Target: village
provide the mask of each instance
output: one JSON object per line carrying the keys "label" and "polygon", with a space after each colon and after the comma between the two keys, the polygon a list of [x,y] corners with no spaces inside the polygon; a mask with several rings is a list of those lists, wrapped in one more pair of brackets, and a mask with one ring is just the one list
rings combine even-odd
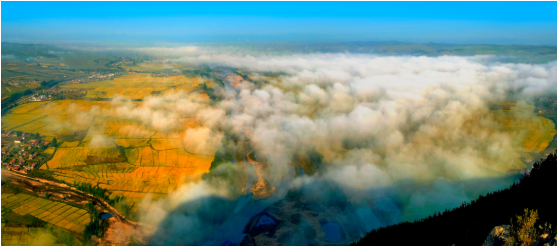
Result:
{"label": "village", "polygon": [[2,168],[9,170],[26,174],[31,172],[38,168],[47,160],[50,155],[46,153],[49,148],[50,145],[55,145],[56,139],[53,139],[53,142],[45,141],[37,134],[15,131],[6,131],[2,130],[1,134],[2,138],[1,150],[2,156],[0,161]]}

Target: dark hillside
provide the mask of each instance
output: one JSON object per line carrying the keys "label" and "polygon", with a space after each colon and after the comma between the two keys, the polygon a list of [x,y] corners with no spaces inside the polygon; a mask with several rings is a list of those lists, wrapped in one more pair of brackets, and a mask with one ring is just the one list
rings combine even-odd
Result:
{"label": "dark hillside", "polygon": [[546,160],[536,163],[531,172],[509,188],[482,196],[468,204],[464,204],[460,207],[435,214],[419,221],[411,222],[406,222],[372,231],[352,245],[407,245],[411,242],[417,245],[477,245],[481,246],[492,228],[499,225],[510,224],[510,219],[522,214],[525,208],[538,210],[539,216],[538,224],[551,223],[552,227],[556,227],[557,209],[557,191],[556,187],[557,179],[557,164],[556,153],[549,155]]}

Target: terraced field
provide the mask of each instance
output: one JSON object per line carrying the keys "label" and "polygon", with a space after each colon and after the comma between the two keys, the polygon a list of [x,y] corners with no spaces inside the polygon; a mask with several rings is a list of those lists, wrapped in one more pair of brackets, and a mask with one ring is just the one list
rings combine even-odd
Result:
{"label": "terraced field", "polygon": [[3,194],[1,203],[3,212],[8,210],[21,215],[30,215],[55,226],[77,233],[83,233],[85,227],[90,221],[90,215],[86,210],[71,206],[63,203],[51,201],[50,200],[24,194]]}

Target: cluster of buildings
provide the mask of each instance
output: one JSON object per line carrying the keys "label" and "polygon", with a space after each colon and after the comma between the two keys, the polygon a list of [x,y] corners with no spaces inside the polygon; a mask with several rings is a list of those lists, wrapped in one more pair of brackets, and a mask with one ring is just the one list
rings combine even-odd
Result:
{"label": "cluster of buildings", "polygon": [[[40,139],[32,139],[33,134],[26,134],[24,131],[20,136],[17,132],[9,131],[2,131],[2,136],[6,141],[6,138],[13,138],[13,143],[7,144],[7,142],[3,140],[3,145],[1,150],[2,156],[0,163],[9,170],[23,173],[27,173],[37,168],[41,163],[43,157],[38,157],[40,151],[47,147],[51,143]],[[26,141],[26,135],[29,136]]]}
{"label": "cluster of buildings", "polygon": [[22,173],[26,174],[34,170],[38,167],[38,163],[27,163],[27,165],[25,165],[25,163],[17,165],[18,164],[8,164],[6,168],[11,171],[19,172]]}
{"label": "cluster of buildings", "polygon": [[34,102],[39,102],[47,99],[51,99],[52,98],[51,96],[47,97],[46,97],[43,95],[39,95],[37,96],[33,96],[28,100]]}
{"label": "cluster of buildings", "polygon": [[109,73],[111,74],[102,75],[104,74],[94,74],[88,77],[88,79],[108,79],[113,77],[116,75],[113,73]]}
{"label": "cluster of buildings", "polygon": [[2,130],[1,132],[1,136],[4,137],[12,137],[25,136],[25,133],[23,133],[20,135],[18,135],[18,133],[14,131],[6,131]]}
{"label": "cluster of buildings", "polygon": [[70,81],[64,82],[64,84],[74,84],[83,83],[94,82],[96,81],[110,79],[115,77],[121,75],[121,73],[111,73],[107,74],[93,74],[89,76],[86,78],[75,79]]}

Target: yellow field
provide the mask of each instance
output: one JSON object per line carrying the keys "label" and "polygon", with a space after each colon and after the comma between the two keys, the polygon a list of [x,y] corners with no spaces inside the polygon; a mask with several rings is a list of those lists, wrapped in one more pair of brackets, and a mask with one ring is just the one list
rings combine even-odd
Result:
{"label": "yellow field", "polygon": [[[138,125],[134,123],[128,122],[116,122],[118,123],[110,122],[99,122],[101,123],[96,122],[95,125],[103,125],[105,135],[116,138],[137,139],[145,139],[150,137],[154,135],[156,131],[147,130],[146,127]],[[86,140],[90,138],[89,134]]]}
{"label": "yellow field", "polygon": [[65,169],[54,169],[53,177],[58,180],[62,180],[67,183],[80,182],[95,185],[99,184],[100,187],[109,190],[112,196],[123,196],[130,204],[133,212],[137,211],[138,205],[143,197],[148,194],[153,194],[157,198],[163,197],[176,189],[186,182],[199,181],[202,174],[208,171],[213,158],[201,158],[194,156],[187,158],[182,157],[184,163],[176,165],[182,167],[160,166],[142,166],[138,167],[127,163],[118,163],[111,166],[110,164],[91,165],[83,167],[75,167],[71,170]]}
{"label": "yellow field", "polygon": [[154,150],[164,150],[173,149],[182,148],[182,139],[152,139],[150,142],[151,145]]}
{"label": "yellow field", "polygon": [[[53,177],[66,183],[81,182],[99,186],[108,189],[112,195],[122,195],[133,205],[138,203],[147,193],[154,193],[160,196],[167,194],[186,182],[199,180],[202,174],[208,172],[214,157],[192,154],[184,151],[180,148],[170,148],[180,146],[180,141],[173,139],[157,139],[152,141],[159,150],[153,149],[150,145],[125,150],[128,163],[118,163],[87,165],[78,159],[85,159],[86,155],[91,155],[91,151],[87,154],[79,153],[70,153],[71,149],[75,152],[85,148],[59,148],[52,160],[48,162],[49,170],[53,172]],[[59,169],[63,167],[72,167],[69,169]]]}
{"label": "yellow field", "polygon": [[72,141],[70,142],[64,142],[58,147],[66,148],[70,147],[74,147],[78,146],[79,142],[80,141]]}
{"label": "yellow field", "polygon": [[[132,206],[134,212],[141,199],[148,194],[153,194],[155,199],[165,196],[187,182],[200,180],[202,174],[208,171],[215,156],[193,154],[186,151],[183,145],[185,130],[201,126],[194,118],[177,119],[172,130],[158,131],[138,121],[130,120],[112,121],[102,116],[93,117],[89,112],[93,109],[99,111],[111,109],[112,101],[61,100],[63,101],[35,102],[21,105],[2,118],[2,130],[16,130],[40,134],[49,140],[55,137],[62,143],[58,148],[48,148],[45,152],[53,156],[41,169],[48,169],[54,179],[71,184],[75,182],[94,184],[107,189],[112,197],[119,195],[124,197]],[[185,76],[157,77],[140,73],[130,73],[123,76],[109,80],[87,83],[62,85],[66,88],[76,88],[88,90],[86,97],[95,98],[110,98],[119,95],[135,99],[142,99],[148,96],[156,96],[181,91],[186,92],[185,96],[199,102],[210,102],[209,96],[203,91],[201,78],[189,78]],[[56,218],[48,208],[35,208],[30,205],[20,209],[22,213],[30,209],[29,214],[39,209],[45,210],[36,217],[57,225],[59,221],[52,221]],[[145,64],[138,65],[147,69],[157,69],[161,66],[166,68],[167,64]],[[100,135],[107,138],[101,141],[105,146],[94,146],[94,139]],[[85,137],[79,141],[70,136],[84,136],[79,131],[87,131]],[[209,86],[219,86],[214,81],[208,80]]]}
{"label": "yellow field", "polygon": [[116,139],[115,141],[118,146],[121,146],[125,148],[134,147],[138,147],[147,146],[148,144],[149,139]]}
{"label": "yellow field", "polygon": [[1,245],[39,245],[66,246],[66,244],[60,243],[57,244],[58,238],[47,232],[45,228],[41,228],[27,227],[19,225],[7,225],[2,222]]}
{"label": "yellow field", "polygon": [[510,134],[519,151],[538,153],[546,149],[556,134],[556,127],[552,120],[536,115],[531,111],[535,108],[531,108],[527,105],[518,109],[506,110],[501,114],[497,114],[496,119],[503,127],[503,131],[507,132]]}
{"label": "yellow field", "polygon": [[101,109],[110,107],[110,102],[98,101],[66,100],[61,101],[37,102],[27,103],[19,106],[12,112],[2,117],[2,130],[15,130],[33,133],[38,133],[45,136],[66,135],[70,135],[77,131],[81,131],[86,130],[90,123],[92,117],[83,113],[87,112],[93,108]]}
{"label": "yellow field", "polygon": [[30,102],[18,106],[12,109],[12,113],[21,114],[26,113],[43,105],[44,104],[49,103],[47,102]]}
{"label": "yellow field", "polygon": [[[91,149],[87,147],[74,147],[70,148],[58,148],[52,159],[47,162],[48,169],[62,168],[83,165],[88,165],[84,162],[87,156],[95,156],[109,158],[117,158],[121,156],[121,154],[119,150],[115,148],[103,148]],[[47,169],[47,166],[42,166],[41,169]]]}
{"label": "yellow field", "polygon": [[112,98],[119,95],[134,99],[142,99],[152,94],[152,92],[157,91],[161,94],[163,94],[168,91],[180,91],[180,90],[188,92],[199,89],[200,79],[194,78],[190,78],[180,75],[181,76],[163,77],[154,77],[149,74],[139,73],[134,74],[129,74],[109,80],[87,83],[63,85],[66,88],[71,88],[88,89],[86,97],[93,98]]}
{"label": "yellow field", "polygon": [[25,126],[25,125],[37,120],[37,119],[45,117],[44,115],[26,114],[8,114],[2,117],[2,130],[16,130],[16,128]]}
{"label": "yellow field", "polygon": [[20,215],[26,215],[28,214],[55,226],[78,233],[83,233],[85,227],[90,221],[90,215],[86,210],[71,206],[63,203],[51,201],[50,200],[24,194],[2,194],[2,199],[1,203],[4,210],[6,208]]}
{"label": "yellow field", "polygon": [[55,147],[49,147],[43,152],[46,154],[52,155],[54,153],[55,149]]}
{"label": "yellow field", "polygon": [[136,156],[136,160],[133,164],[137,166],[146,167],[165,167],[188,168],[202,169],[209,168],[215,156],[208,156],[192,154],[179,149],[155,150],[150,147],[144,147],[142,148],[138,148],[132,153]]}
{"label": "yellow field", "polygon": [[[73,148],[58,148],[52,159],[47,162],[48,169],[68,167],[79,165],[86,165],[85,160],[89,151],[89,148],[79,147]],[[47,165],[43,165],[40,169],[47,169]]]}
{"label": "yellow field", "polygon": [[[103,121],[97,120],[92,125],[94,128],[103,129],[103,133],[108,136],[117,139],[116,141],[120,146],[127,147],[131,146],[133,147],[137,145],[142,146],[146,144],[142,143],[147,139],[151,138],[154,139],[181,138],[184,131],[189,128],[194,128],[200,126],[195,119],[187,118],[183,119],[178,119],[175,123],[176,127],[172,130],[164,132],[151,130],[144,126],[134,122],[118,121]],[[89,133],[83,141],[88,141],[92,137]]]}

